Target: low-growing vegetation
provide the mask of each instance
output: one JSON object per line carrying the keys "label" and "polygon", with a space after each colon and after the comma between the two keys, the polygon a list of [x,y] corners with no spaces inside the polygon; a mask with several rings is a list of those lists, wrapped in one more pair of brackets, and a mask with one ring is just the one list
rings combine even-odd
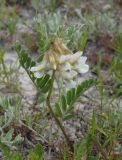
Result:
{"label": "low-growing vegetation", "polygon": [[3,160],[122,160],[122,17],[122,6],[121,1],[107,0],[109,1],[99,0],[88,1],[80,0],[75,1],[71,0],[66,1],[64,0],[0,0],[0,92],[0,159]]}

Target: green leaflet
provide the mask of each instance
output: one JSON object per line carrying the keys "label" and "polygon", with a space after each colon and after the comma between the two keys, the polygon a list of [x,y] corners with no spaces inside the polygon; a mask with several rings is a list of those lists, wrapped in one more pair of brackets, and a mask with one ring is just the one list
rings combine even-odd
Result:
{"label": "green leaflet", "polygon": [[22,48],[20,45],[16,45],[15,47],[16,51],[18,54],[20,63],[24,69],[30,71],[28,69],[32,67],[33,66],[35,66],[35,62],[31,60],[31,59],[26,51],[23,49]]}
{"label": "green leaflet", "polygon": [[67,102],[66,99],[64,95],[62,95],[61,99],[61,103],[63,111],[66,111],[67,107],[66,109],[67,106]]}
{"label": "green leaflet", "polygon": [[63,121],[66,121],[72,118],[73,118],[73,114],[68,114],[63,117]]}
{"label": "green leaflet", "polygon": [[49,79],[45,86],[44,85],[41,89],[41,91],[44,93],[48,92],[49,88],[50,90],[51,82],[53,80]]}
{"label": "green leaflet", "polygon": [[60,101],[60,102],[55,105],[57,115],[64,120],[66,120],[70,118],[72,118],[72,112],[74,108],[74,106],[73,106],[76,101],[77,101],[79,97],[83,95],[83,93],[89,89],[90,88],[96,85],[97,83],[98,85],[98,81],[95,79],[89,79],[91,80],[87,80],[85,81],[81,84],[76,87],[78,88],[73,88],[66,93],[66,95],[62,95]]}
{"label": "green leaflet", "polygon": [[37,79],[37,85],[40,89],[44,87],[47,83],[49,80],[50,76],[48,75],[46,75],[42,77]]}
{"label": "green leaflet", "polygon": [[71,91],[68,91],[67,94],[67,104],[70,105],[71,101],[72,94]]}
{"label": "green leaflet", "polygon": [[62,117],[62,113],[61,108],[58,102],[57,104],[56,102],[55,106],[55,110],[58,116],[61,117]]}
{"label": "green leaflet", "polygon": [[34,151],[30,151],[28,157],[32,160],[44,160],[44,152],[43,147],[39,144],[37,144],[33,150]]}
{"label": "green leaflet", "polygon": [[83,51],[85,48],[87,42],[88,36],[88,29],[85,29],[84,34],[83,32],[83,36],[81,40],[81,50]]}
{"label": "green leaflet", "polygon": [[39,90],[44,93],[48,92],[48,91],[50,88],[51,84],[51,80],[49,75],[47,74],[48,75],[44,75],[43,77],[36,79],[35,83]]}
{"label": "green leaflet", "polygon": [[19,60],[21,65],[26,71],[31,79],[34,83],[38,89],[39,90],[43,93],[45,93],[49,91],[51,84],[50,86],[51,82],[51,79],[49,75],[48,74],[44,74],[44,76],[40,78],[35,78],[34,75],[30,70],[30,68],[36,65],[37,64],[33,61],[32,61],[31,57],[29,57],[28,53],[23,49],[22,48],[20,45],[16,45],[15,47],[16,49],[17,54],[18,52]]}

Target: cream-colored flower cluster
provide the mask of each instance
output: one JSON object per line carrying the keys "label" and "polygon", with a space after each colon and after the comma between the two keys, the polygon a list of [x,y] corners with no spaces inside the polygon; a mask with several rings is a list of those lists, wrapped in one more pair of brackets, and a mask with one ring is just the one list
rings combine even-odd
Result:
{"label": "cream-colored flower cluster", "polygon": [[56,39],[48,51],[45,53],[44,58],[41,64],[37,64],[37,66],[31,68],[32,73],[33,72],[35,77],[39,78],[43,76],[45,72],[51,75],[53,70],[55,70],[56,76],[56,78],[60,80],[65,83],[67,88],[72,88],[76,87],[76,80],[78,73],[85,73],[89,70],[89,66],[86,63],[87,57],[83,56],[82,57],[82,52],[80,52],[72,53],[66,46],[61,39]]}

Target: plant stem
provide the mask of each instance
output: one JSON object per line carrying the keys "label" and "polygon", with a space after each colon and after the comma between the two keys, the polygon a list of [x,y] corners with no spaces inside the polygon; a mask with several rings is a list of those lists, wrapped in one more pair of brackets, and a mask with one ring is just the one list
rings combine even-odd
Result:
{"label": "plant stem", "polygon": [[19,123],[23,126],[24,126],[34,133],[39,136],[42,141],[48,143],[48,141],[40,134],[35,130],[28,125],[27,125],[23,122],[20,120]]}
{"label": "plant stem", "polygon": [[6,69],[6,65],[5,67],[4,61],[2,61],[2,65],[6,79],[7,79],[7,83],[9,83],[9,80],[8,75]]}
{"label": "plant stem", "polygon": [[58,124],[57,125],[61,130],[66,140],[67,145],[70,147],[71,151],[73,151],[73,147],[72,146],[69,138],[65,131],[65,130],[61,122],[55,114],[51,106],[50,100],[53,89],[53,85],[55,76],[55,70],[53,70],[52,79],[51,85],[47,98],[47,102],[46,100],[47,104],[47,105],[51,114],[52,114],[52,117],[56,120],[54,121]]}
{"label": "plant stem", "polygon": [[94,140],[94,141],[96,145],[96,147],[99,153],[100,152],[101,153],[103,160],[108,160],[107,155],[107,154],[102,147],[99,142],[97,138],[95,139]]}

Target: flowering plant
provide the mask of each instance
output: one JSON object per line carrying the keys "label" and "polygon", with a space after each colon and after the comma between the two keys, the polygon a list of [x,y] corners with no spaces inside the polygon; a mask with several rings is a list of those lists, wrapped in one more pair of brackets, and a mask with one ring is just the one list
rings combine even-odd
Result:
{"label": "flowering plant", "polygon": [[52,75],[52,71],[54,70],[56,71],[55,73],[56,77],[55,78],[60,80],[60,84],[62,81],[66,85],[65,87],[69,89],[71,88],[75,88],[76,86],[76,81],[75,81],[78,74],[79,73],[85,73],[89,70],[89,66],[85,63],[87,59],[88,58],[84,56],[80,56],[82,55],[82,52],[77,52],[74,54],[68,49],[61,39],[56,39],[54,42],[54,43],[50,48],[45,54],[43,60],[44,61],[40,64],[38,64],[30,69],[34,74],[34,75],[36,78],[40,78],[46,73],[50,75],[50,76]]}
{"label": "flowering plant", "polygon": [[[89,68],[89,67],[86,63],[87,57],[83,56],[82,55],[82,51],[79,51],[75,53],[73,53],[66,43],[65,45],[63,38],[56,36],[56,37],[52,39],[48,45],[47,49],[42,47],[43,49],[43,55],[42,52],[40,56],[44,55],[41,61],[39,63],[32,61],[28,54],[26,50],[25,50],[19,45],[16,46],[16,50],[18,54],[20,62],[22,66],[26,71],[33,82],[37,88],[38,91],[46,95],[46,103],[49,110],[58,126],[61,130],[66,140],[67,144],[70,148],[72,151],[73,147],[69,137],[67,134],[63,125],[63,121],[67,120],[73,117],[73,113],[74,105],[79,97],[87,90],[91,87],[97,84],[97,80],[90,79],[85,81],[81,84],[77,86],[76,80],[78,76],[79,72],[81,74],[88,72]],[[56,82],[61,85],[61,89],[66,89],[66,92],[60,93],[60,89],[59,87],[58,87],[60,95],[59,94],[59,99],[57,103],[56,102],[54,106],[51,105],[51,99],[54,88],[54,86],[55,82]],[[86,34],[83,35],[86,36]]]}

